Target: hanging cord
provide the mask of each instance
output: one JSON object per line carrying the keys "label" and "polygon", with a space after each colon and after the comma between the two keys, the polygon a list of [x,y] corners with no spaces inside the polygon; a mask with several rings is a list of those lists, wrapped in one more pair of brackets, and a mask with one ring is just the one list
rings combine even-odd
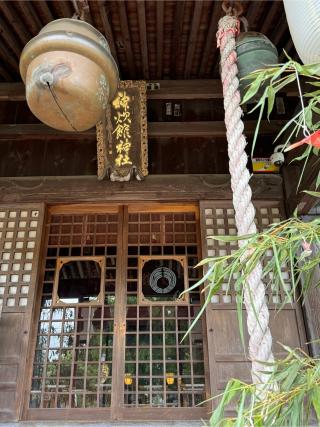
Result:
{"label": "hanging cord", "polygon": [[[217,41],[221,56],[221,78],[223,86],[223,91],[225,115],[225,122],[227,134],[229,162],[229,167],[231,178],[231,185],[233,193],[233,204],[235,211],[235,217],[238,235],[256,234],[257,230],[255,223],[255,210],[251,200],[252,196],[252,191],[249,184],[250,174],[247,165],[247,156],[245,152],[246,140],[243,134],[244,124],[241,118],[243,113],[240,104],[240,99],[236,47],[235,37],[239,34],[240,23],[238,19],[239,11],[237,11],[236,16],[228,15],[220,19],[218,26]],[[266,300],[265,286],[262,281],[263,272],[261,263],[258,263],[248,277],[244,287],[244,301],[247,313],[247,326],[249,334],[249,355],[252,362],[251,372],[253,381],[257,386],[257,394],[261,399],[268,388],[268,384],[272,367],[265,365],[264,362],[271,363],[274,359],[272,352],[272,338],[269,326],[269,312]],[[247,243],[239,241],[240,247]],[[246,257],[251,255],[247,253]]]}
{"label": "hanging cord", "polygon": [[58,101],[58,99],[53,89],[48,81],[46,82],[50,92],[54,100],[60,111],[66,120],[74,131],[78,131],[73,125],[69,119],[66,114],[63,110]]}

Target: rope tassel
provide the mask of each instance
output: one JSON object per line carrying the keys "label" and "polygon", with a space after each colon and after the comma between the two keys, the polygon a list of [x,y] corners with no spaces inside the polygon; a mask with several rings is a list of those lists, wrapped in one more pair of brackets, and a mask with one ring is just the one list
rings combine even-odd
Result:
{"label": "rope tassel", "polygon": [[[217,40],[221,56],[221,77],[223,88],[225,119],[227,134],[229,162],[236,225],[239,236],[258,232],[255,223],[255,210],[251,200],[252,192],[249,183],[250,175],[247,166],[247,156],[245,152],[246,140],[243,134],[244,126],[242,119],[242,110],[240,106],[240,99],[236,48],[235,38],[239,32],[239,20],[234,16],[225,16],[219,20],[217,36]],[[263,362],[274,362],[272,351],[272,338],[269,326],[269,313],[265,298],[265,287],[262,281],[262,265],[258,264],[248,278],[247,282],[244,286],[244,301],[247,313],[247,325],[249,336],[249,355],[252,362],[251,372],[253,381],[257,386],[258,395],[263,396],[262,391],[269,379],[269,372],[271,368],[263,364]],[[245,243],[240,241],[241,246]]]}

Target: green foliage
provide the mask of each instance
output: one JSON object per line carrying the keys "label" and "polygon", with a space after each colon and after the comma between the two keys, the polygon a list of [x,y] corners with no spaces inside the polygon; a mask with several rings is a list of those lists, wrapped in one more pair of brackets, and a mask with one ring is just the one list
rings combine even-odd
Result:
{"label": "green foliage", "polygon": [[[223,284],[227,284],[225,291],[227,295],[234,285],[241,338],[244,346],[243,309],[244,292],[250,274],[262,261],[263,267],[263,281],[269,294],[286,296],[277,309],[282,310],[284,305],[304,298],[315,279],[315,269],[320,263],[320,253],[314,249],[320,246],[320,218],[306,223],[295,217],[270,226],[263,232],[245,236],[210,236],[209,239],[227,242],[237,241],[240,245],[238,249],[227,255],[204,259],[198,266],[207,266],[207,271],[203,278],[184,292],[186,293],[202,285],[205,299],[200,311],[184,337],[188,334],[202,315],[214,294],[221,291]],[[303,426],[309,423],[311,415],[315,416],[320,426],[320,359],[312,359],[301,350],[294,350],[284,347],[288,355],[285,359],[278,360],[271,364],[265,363],[266,369],[270,375],[268,384],[247,384],[237,379],[229,380],[224,393],[218,396],[219,402],[210,419],[210,427],[233,426],[237,427],[252,426]],[[296,81],[300,89],[300,76],[310,79],[311,90],[304,94],[301,109],[282,129],[276,139],[287,134],[283,149],[288,146],[292,139],[300,136],[303,131],[312,133],[320,128],[319,114],[320,110],[320,64],[302,65],[288,58],[288,62],[255,72],[244,78],[250,81],[242,103],[247,102],[257,94],[261,86],[265,87],[263,94],[252,111],[260,109],[254,137],[252,152],[255,146],[263,113],[266,108],[268,120],[274,106],[276,94],[289,84]],[[318,156],[320,150],[308,145],[303,154],[294,160],[305,160],[300,180],[309,157],[313,153]],[[255,296],[251,293],[249,299],[255,313]],[[283,270],[290,271],[289,280],[283,280]],[[229,417],[230,405],[236,408],[236,415]],[[312,196],[320,197],[320,192],[304,191]],[[320,172],[317,181],[320,186]],[[261,387],[265,387],[262,394]]]}
{"label": "green foliage", "polygon": [[[284,146],[284,150],[293,139],[297,138],[305,126],[311,134],[320,128],[319,113],[320,115],[320,63],[306,65],[302,65],[288,57],[288,62],[264,69],[255,71],[242,79],[249,81],[242,103],[246,103],[256,95],[261,86],[265,87],[264,91],[258,102],[252,110],[260,109],[256,129],[254,135],[252,149],[252,156],[256,144],[263,113],[267,107],[267,115],[268,119],[274,107],[276,94],[283,90],[284,87],[295,81],[300,85],[300,77],[311,79],[307,83],[309,88],[308,92],[303,94],[303,106],[297,114],[289,120],[276,137],[275,142],[282,136],[285,137]],[[295,158],[294,160],[304,160],[303,172],[311,153],[319,156],[319,149],[311,146],[306,146],[302,155]],[[320,186],[320,171],[317,180],[317,186]],[[302,171],[300,182],[303,175]]]}
{"label": "green foliage", "polygon": [[[241,427],[248,426],[262,427],[269,426],[306,426],[314,416],[320,424],[320,360],[311,358],[300,350],[295,350],[285,347],[287,357],[272,364],[272,373],[262,400],[258,397],[260,393],[256,393],[256,385],[244,383],[236,379],[230,380],[223,394],[216,397],[220,400],[210,419],[210,427],[229,426]],[[236,407],[236,416],[227,416],[231,405]]]}
{"label": "green foliage", "polygon": [[[304,222],[297,218],[291,218],[279,223],[272,224],[264,231],[255,234],[243,236],[211,236],[207,238],[225,242],[241,241],[242,245],[232,253],[202,260],[198,266],[206,265],[208,269],[204,277],[184,292],[192,290],[206,283],[204,290],[206,294],[205,301],[187,333],[193,328],[194,324],[198,321],[214,294],[221,290],[223,284],[227,283],[226,295],[228,294],[232,284],[237,294],[237,310],[241,336],[243,341],[242,311],[243,307],[243,295],[248,277],[260,262],[263,261],[263,280],[267,290],[271,289],[273,295],[286,294],[286,300],[279,306],[280,310],[283,305],[303,297],[308,291],[311,285],[315,269],[320,263],[320,251],[313,253],[312,244],[320,245],[320,217],[310,222]],[[289,270],[290,274],[289,280],[284,281],[282,273],[283,267]],[[250,299],[254,308],[255,297],[252,293]],[[301,287],[299,282],[303,275],[303,281]],[[233,283],[234,277],[238,277]]]}

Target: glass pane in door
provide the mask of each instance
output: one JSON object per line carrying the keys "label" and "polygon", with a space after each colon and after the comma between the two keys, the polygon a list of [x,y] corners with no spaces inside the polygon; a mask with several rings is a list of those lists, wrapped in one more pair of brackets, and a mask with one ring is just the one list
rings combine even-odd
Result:
{"label": "glass pane in door", "polygon": [[[118,218],[117,214],[98,214],[96,215],[52,215],[48,227],[48,239],[44,278],[42,288],[41,305],[33,367],[30,401],[30,408],[86,408],[109,407],[111,402],[111,389],[115,294]],[[57,262],[62,257],[74,260],[60,275],[67,287],[71,282],[73,288],[64,289],[65,295],[76,292],[77,298],[58,300],[59,304],[53,305],[53,288]],[[99,303],[94,297],[90,302],[92,289],[90,282],[86,291],[85,270],[98,269],[92,276],[103,277],[105,290]],[[100,270],[90,259],[94,257],[104,260],[104,272]],[[75,257],[83,257],[83,261],[77,262]],[[94,295],[100,293],[100,287]]]}
{"label": "glass pane in door", "polygon": [[[157,285],[151,283],[153,290],[147,291],[148,282],[144,279],[143,292],[139,287],[139,266],[149,257],[158,260],[162,258],[166,260],[181,258],[186,260],[185,267],[188,286],[192,286],[199,278],[200,270],[194,268],[199,259],[198,245],[197,220],[194,212],[172,213],[129,213],[128,238],[127,295],[124,388],[124,404],[128,407],[192,407],[205,400],[205,384],[202,325],[200,320],[188,336],[182,341],[185,334],[200,308],[200,296],[198,290],[190,293],[187,300],[180,300],[178,290],[176,296],[172,283],[179,283],[172,275],[178,274],[173,261],[159,266],[155,264],[154,275],[151,270],[149,277],[156,277]],[[169,288],[171,297],[163,298],[164,294]],[[146,293],[153,296],[152,300],[144,297]],[[159,292],[160,298],[155,297],[153,292]]]}

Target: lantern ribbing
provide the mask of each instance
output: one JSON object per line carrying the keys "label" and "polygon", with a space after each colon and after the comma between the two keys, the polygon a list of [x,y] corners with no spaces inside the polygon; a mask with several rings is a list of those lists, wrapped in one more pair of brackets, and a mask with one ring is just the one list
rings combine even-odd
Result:
{"label": "lantern ribbing", "polygon": [[[229,165],[237,231],[239,236],[258,232],[254,221],[255,215],[255,210],[251,200],[252,192],[249,183],[250,176],[247,166],[247,156],[245,152],[246,140],[243,134],[244,126],[241,117],[243,113],[240,104],[240,99],[236,47],[235,38],[239,31],[239,20],[233,16],[226,16],[220,19],[218,26],[217,40],[221,56],[221,78],[223,86],[223,91],[225,115],[225,122],[227,133]],[[244,301],[247,313],[247,326],[249,334],[249,355],[252,362],[252,379],[254,383],[263,385],[269,381],[268,367],[262,362],[273,362],[272,345],[272,339],[269,327],[269,313],[265,298],[265,287],[262,281],[262,266],[260,262],[249,276],[244,286]],[[244,242],[240,240],[239,245],[244,246]]]}

